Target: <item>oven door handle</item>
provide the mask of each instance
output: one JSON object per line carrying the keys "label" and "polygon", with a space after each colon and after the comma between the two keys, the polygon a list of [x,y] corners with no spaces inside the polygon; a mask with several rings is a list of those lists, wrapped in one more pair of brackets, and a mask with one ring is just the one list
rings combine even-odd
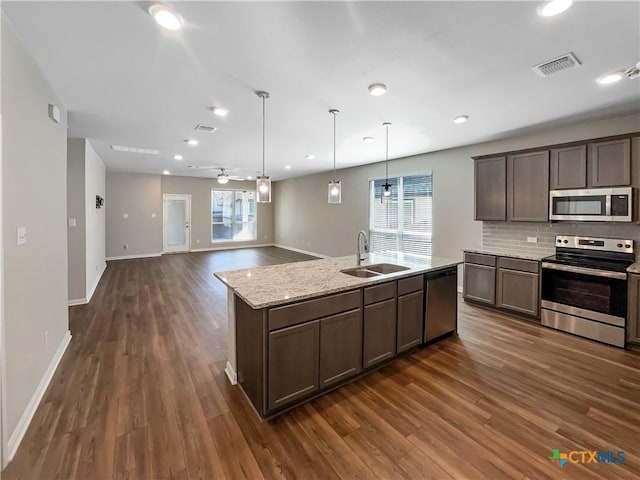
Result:
{"label": "oven door handle", "polygon": [[564,271],[573,273],[577,273],[596,276],[618,279],[625,280],[627,279],[627,274],[622,272],[615,272],[597,269],[582,267],[559,264],[552,263],[546,262],[542,262],[542,268]]}

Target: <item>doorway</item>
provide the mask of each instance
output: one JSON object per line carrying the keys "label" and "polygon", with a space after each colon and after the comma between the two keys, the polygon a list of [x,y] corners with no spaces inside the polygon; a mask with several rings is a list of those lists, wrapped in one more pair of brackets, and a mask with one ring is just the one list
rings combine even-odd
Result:
{"label": "doorway", "polygon": [[163,253],[167,253],[190,252],[190,235],[191,195],[183,194],[163,194]]}

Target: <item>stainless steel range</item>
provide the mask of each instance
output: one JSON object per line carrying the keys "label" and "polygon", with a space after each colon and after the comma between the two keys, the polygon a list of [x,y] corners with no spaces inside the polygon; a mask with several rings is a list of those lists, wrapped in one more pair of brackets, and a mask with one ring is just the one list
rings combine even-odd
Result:
{"label": "stainless steel range", "polygon": [[543,325],[619,347],[624,348],[627,311],[627,276],[626,269],[635,261],[633,240],[569,236],[556,236],[556,255],[542,259],[542,302],[541,321]]}

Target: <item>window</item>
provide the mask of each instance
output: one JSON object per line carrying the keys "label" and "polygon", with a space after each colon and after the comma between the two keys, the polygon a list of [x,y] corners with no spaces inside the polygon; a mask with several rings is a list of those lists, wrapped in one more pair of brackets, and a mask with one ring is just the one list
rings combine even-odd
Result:
{"label": "window", "polygon": [[382,195],[384,179],[370,181],[370,217],[369,234],[371,251],[378,252],[388,250],[393,250],[424,255],[432,255],[432,176],[431,173],[394,178],[389,178],[392,194],[389,198]]}
{"label": "window", "polygon": [[212,216],[212,242],[227,241],[250,241],[256,239],[256,211],[255,192],[245,191],[223,190],[212,190],[211,194]]}

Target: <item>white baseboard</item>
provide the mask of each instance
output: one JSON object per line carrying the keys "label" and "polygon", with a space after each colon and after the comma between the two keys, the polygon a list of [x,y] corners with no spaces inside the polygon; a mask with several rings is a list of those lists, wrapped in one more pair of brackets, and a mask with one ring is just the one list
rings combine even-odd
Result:
{"label": "white baseboard", "polygon": [[159,257],[163,254],[161,253],[151,253],[147,254],[142,254],[132,255],[118,256],[108,257],[107,256],[106,261],[120,260],[143,258]]}
{"label": "white baseboard", "polygon": [[315,252],[313,252],[297,248],[287,246],[278,244],[274,244],[275,247],[293,251],[296,252],[304,254],[318,257],[323,258],[329,258],[329,256]]}
{"label": "white baseboard", "polygon": [[70,331],[67,331],[64,336],[48,367],[40,381],[21,417],[16,428],[9,438],[7,448],[6,462],[9,463],[13,458],[25,434],[42,399],[71,339]]}
{"label": "white baseboard", "polygon": [[87,304],[90,301],[86,298],[81,298],[77,299],[72,299],[68,301],[68,306],[74,306]]}
{"label": "white baseboard", "polygon": [[270,244],[250,244],[232,245],[228,244],[224,246],[212,247],[193,249],[190,250],[190,252],[201,252],[212,251],[227,250],[231,250],[251,248],[271,247],[275,245],[268,243]]}
{"label": "white baseboard", "polygon": [[229,380],[232,385],[236,385],[237,383],[237,374],[231,365],[230,362],[226,362],[225,370],[224,370]]}

